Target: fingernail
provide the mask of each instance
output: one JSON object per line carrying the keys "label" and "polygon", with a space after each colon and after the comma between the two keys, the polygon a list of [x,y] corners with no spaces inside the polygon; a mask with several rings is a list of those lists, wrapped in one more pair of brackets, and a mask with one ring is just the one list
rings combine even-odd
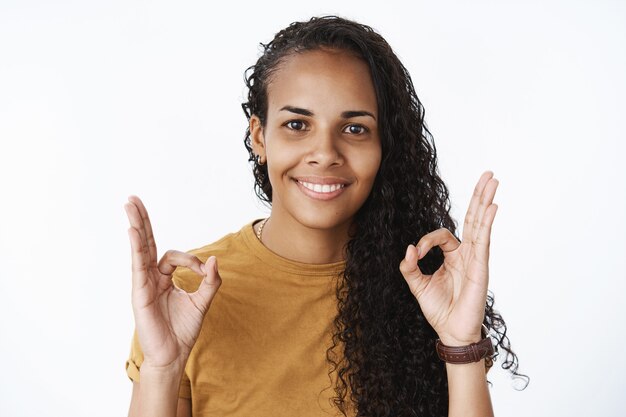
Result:
{"label": "fingernail", "polygon": [[419,261],[421,252],[420,249],[420,248],[419,246],[415,248],[417,248],[417,258]]}
{"label": "fingernail", "polygon": [[217,260],[214,256],[213,259],[214,257],[214,269],[215,273],[218,273]]}

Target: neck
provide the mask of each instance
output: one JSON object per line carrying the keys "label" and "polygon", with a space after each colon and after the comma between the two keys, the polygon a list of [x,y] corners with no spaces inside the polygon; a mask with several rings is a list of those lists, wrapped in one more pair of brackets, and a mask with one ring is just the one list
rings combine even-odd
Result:
{"label": "neck", "polygon": [[[262,243],[269,249],[280,256],[294,261],[311,264],[325,264],[345,260],[346,256],[344,248],[349,238],[348,232],[350,224],[338,225],[331,229],[314,228],[305,226],[292,218],[288,218],[272,213],[270,218],[265,222],[261,236]],[[255,232],[259,228],[261,221],[255,226]]]}

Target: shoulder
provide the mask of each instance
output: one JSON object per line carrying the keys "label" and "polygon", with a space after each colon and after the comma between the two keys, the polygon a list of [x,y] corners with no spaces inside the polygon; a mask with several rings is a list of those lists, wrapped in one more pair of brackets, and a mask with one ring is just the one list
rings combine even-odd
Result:
{"label": "shoulder", "polygon": [[229,233],[216,241],[198,248],[196,248],[186,251],[189,253],[198,257],[202,262],[206,262],[207,259],[211,256],[217,256],[221,254],[227,253],[231,248],[237,244],[237,240],[240,239],[240,231],[237,232]]}

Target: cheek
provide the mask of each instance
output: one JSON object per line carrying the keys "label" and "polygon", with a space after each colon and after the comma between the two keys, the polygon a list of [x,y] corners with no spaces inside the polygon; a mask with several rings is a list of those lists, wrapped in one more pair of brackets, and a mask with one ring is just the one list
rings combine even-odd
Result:
{"label": "cheek", "polygon": [[367,154],[355,161],[355,167],[359,172],[361,177],[368,182],[373,182],[376,177],[378,171],[380,167],[381,159],[380,152],[373,152]]}
{"label": "cheek", "polygon": [[279,140],[267,141],[267,147],[268,167],[270,179],[272,181],[280,181],[282,177],[289,176],[293,168],[298,165],[301,158],[297,147],[291,146],[289,144]]}

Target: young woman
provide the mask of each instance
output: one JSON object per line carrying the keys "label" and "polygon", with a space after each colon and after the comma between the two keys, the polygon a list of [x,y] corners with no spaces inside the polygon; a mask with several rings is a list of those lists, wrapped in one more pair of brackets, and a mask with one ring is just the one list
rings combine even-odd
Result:
{"label": "young woman", "polygon": [[[132,248],[133,282],[132,299],[136,330],[126,372],[134,382],[130,416],[313,416],[342,414],[364,416],[487,416],[493,414],[485,373],[500,347],[507,353],[503,366],[516,375],[517,358],[510,349],[501,317],[493,309],[493,298],[488,295],[488,265],[490,234],[497,208],[493,201],[498,182],[488,170],[479,179],[467,211],[461,239],[457,239],[446,187],[438,174],[435,148],[409,74],[383,38],[368,27],[333,15],[290,24],[264,47],[264,53],[246,73],[249,100],[242,105],[249,122],[244,141],[252,162],[258,196],[272,206],[269,218],[252,222],[214,243],[189,252],[167,251],[159,261],[148,213],[138,196],[131,196],[125,207],[131,226],[128,230]],[[488,333],[496,338],[495,354]]]}

